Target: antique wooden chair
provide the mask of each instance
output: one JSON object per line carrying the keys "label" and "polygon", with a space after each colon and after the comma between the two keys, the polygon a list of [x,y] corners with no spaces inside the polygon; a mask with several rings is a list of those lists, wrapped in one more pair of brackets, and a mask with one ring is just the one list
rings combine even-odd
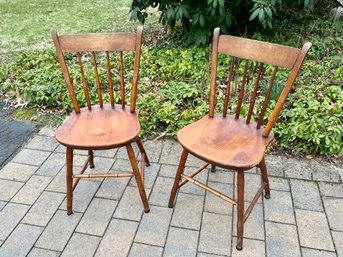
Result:
{"label": "antique wooden chair", "polygon": [[[136,181],[145,212],[150,212],[144,185],[144,166],[149,166],[149,161],[139,136],[140,128],[136,103],[143,27],[138,27],[137,33],[105,33],[66,35],[58,36],[56,31],[52,29],[51,34],[66,83],[74,110],[58,129],[55,134],[57,141],[66,147],[67,215],[72,214],[73,210],[72,206],[73,192],[81,178],[103,178],[108,177],[117,178],[134,176]],[[133,172],[119,173],[109,173],[83,174],[87,167],[94,168],[93,150],[118,148],[125,146],[129,157]],[[123,51],[134,51],[134,63],[130,105],[126,104],[125,98],[124,71]],[[75,61],[79,66],[79,81],[82,85],[87,106],[82,108],[79,104],[74,83],[76,79],[72,80],[70,66],[67,61],[73,57],[67,54],[73,52]],[[79,175],[73,175],[73,149],[88,150],[88,157]],[[111,61],[114,57],[118,57],[119,67],[116,71],[120,78],[120,97],[114,89],[113,76],[114,69],[111,65]],[[110,104],[104,104],[103,87],[101,80],[101,70],[105,75],[108,84],[107,89]],[[141,173],[138,167],[131,143],[136,142],[141,153]],[[86,64],[94,72],[92,81],[87,79]],[[94,104],[91,94],[93,89],[93,94],[98,96],[98,104]],[[105,67],[100,67],[98,63],[101,58],[104,59]],[[121,104],[115,104],[115,98],[120,98]],[[95,83],[93,88],[88,84]],[[91,61],[87,62],[87,55]]]}
{"label": "antique wooden chair", "polygon": [[[267,146],[274,140],[270,132],[285,102],[311,44],[306,42],[302,49],[293,48],[285,46],[225,35],[219,35],[219,28],[215,28],[212,43],[212,59],[209,108],[209,113],[200,120],[181,129],[177,135],[179,143],[183,146],[183,150],[175,178],[169,201],[169,208],[173,207],[176,194],[178,189],[189,181],[210,192],[233,205],[237,205],[237,250],[241,250],[243,243],[243,232],[244,224],[261,194],[265,190],[265,198],[270,198],[270,192],[266,166],[264,157]],[[216,166],[237,171],[237,199],[235,200],[192,178],[206,168],[211,163],[211,171],[215,171]],[[244,172],[254,167],[259,167],[261,171],[262,184],[244,213]],[[286,77],[283,89],[268,120],[267,125],[263,127],[263,121],[274,85],[278,68],[287,70],[290,74]],[[223,83],[226,89],[222,92],[223,104],[222,114],[215,114],[216,99],[220,88],[216,86],[219,72],[218,59],[218,53],[229,56],[227,59],[230,64],[226,71],[227,76]],[[192,174],[188,176],[183,173],[188,154],[191,154],[206,162],[206,163]],[[234,115],[228,115],[229,101],[235,101],[231,109]],[[240,117],[245,109],[246,119]],[[254,106],[257,101],[261,103],[262,107]],[[262,92],[265,97],[258,97]],[[260,84],[264,83],[264,89]]]}

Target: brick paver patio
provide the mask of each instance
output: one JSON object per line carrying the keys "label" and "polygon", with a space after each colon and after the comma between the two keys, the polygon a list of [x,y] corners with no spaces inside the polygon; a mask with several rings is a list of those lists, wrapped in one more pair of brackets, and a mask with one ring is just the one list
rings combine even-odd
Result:
{"label": "brick paver patio", "polygon": [[[267,155],[267,165],[269,169],[271,189],[271,200],[260,199],[248,220],[245,227],[244,250],[239,252],[235,248],[236,239],[235,216],[236,209],[190,183],[181,189],[174,209],[167,208],[167,204],[181,149],[176,141],[148,141],[144,143],[152,165],[146,169],[146,190],[149,195],[150,213],[144,215],[140,198],[134,181],[129,179],[105,179],[81,180],[74,194],[74,214],[68,217],[65,210],[65,161],[64,148],[53,139],[53,129],[44,128],[24,146],[16,156],[0,170],[0,256],[116,256],[121,257],[196,256],[200,257],[221,256],[316,257],[343,257],[343,169],[331,166],[316,159],[308,160],[289,159],[285,157]],[[124,149],[110,151],[96,151],[95,156],[95,171],[102,172],[127,171],[131,168]],[[235,191],[235,173],[218,169],[216,173],[206,172],[199,175],[199,180],[232,195]],[[260,177],[253,168],[246,176],[246,201],[251,200],[260,183]],[[191,172],[201,165],[200,161],[190,157],[185,172]],[[77,167],[82,165],[86,152],[76,151],[74,162]]]}

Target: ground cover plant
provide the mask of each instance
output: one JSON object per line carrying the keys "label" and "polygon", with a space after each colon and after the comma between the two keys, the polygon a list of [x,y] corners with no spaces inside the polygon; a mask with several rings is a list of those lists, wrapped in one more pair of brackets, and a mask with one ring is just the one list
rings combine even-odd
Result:
{"label": "ground cover plant", "polygon": [[[330,155],[340,153],[342,149],[343,116],[342,112],[343,106],[342,84],[343,78],[343,37],[343,27],[342,20],[333,21],[326,10],[304,17],[297,17],[292,14],[274,21],[274,31],[256,30],[248,37],[299,47],[305,41],[311,41],[313,46],[304,65],[303,70],[296,83],[273,131],[279,146],[283,149],[288,149],[296,153],[314,153]],[[178,39],[167,41],[166,36],[155,31],[154,34],[148,33],[145,37],[147,42],[153,42],[155,38],[161,38],[158,43],[146,43],[143,47],[139,88],[139,98],[137,104],[141,112],[140,117],[142,128],[142,134],[147,137],[174,136],[180,128],[198,119],[207,113],[210,60],[210,47],[183,47]],[[62,110],[65,114],[70,111],[71,105],[53,47],[49,46],[43,49],[32,49],[23,51],[11,52],[5,49],[1,56],[0,83],[0,91],[3,97],[14,101],[19,98],[25,99],[29,107],[42,107],[55,110]],[[271,109],[282,89],[282,83],[275,83],[273,90],[271,105],[267,111]],[[125,65],[128,70],[132,70],[132,55],[128,54]],[[83,98],[83,92],[81,86],[77,91],[78,98]],[[75,66],[75,82],[81,80]],[[130,87],[131,75],[126,76],[127,86]],[[45,42],[49,41],[49,35],[47,30],[46,35]],[[114,76],[114,84],[118,85],[118,78]],[[291,19],[293,26],[288,26]]]}

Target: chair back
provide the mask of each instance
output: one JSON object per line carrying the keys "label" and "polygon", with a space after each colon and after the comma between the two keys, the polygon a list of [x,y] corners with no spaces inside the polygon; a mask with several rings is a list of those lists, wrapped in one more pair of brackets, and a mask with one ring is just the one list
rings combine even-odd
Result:
{"label": "chair back", "polygon": [[[96,89],[96,93],[100,107],[103,107],[103,96],[104,90],[108,91],[110,104],[114,109],[115,105],[116,96],[113,84],[113,73],[119,74],[120,87],[118,97],[124,110],[126,104],[125,97],[127,93],[125,90],[124,67],[123,52],[130,51],[134,51],[134,63],[130,104],[130,111],[135,112],[140,61],[142,38],[143,27],[139,26],[136,33],[96,33],[90,34],[58,35],[55,29],[50,30],[57,53],[58,58],[72,103],[74,109],[76,113],[80,113],[80,105],[76,96],[74,83],[82,83],[84,94],[87,104],[88,109],[91,110],[92,102],[92,97],[89,96],[92,89]],[[71,58],[76,58],[79,68],[79,80],[71,78],[71,73],[66,61]],[[87,75],[90,66],[93,66],[93,75],[88,77],[93,81],[89,80]],[[119,66],[112,66],[111,61],[118,58]],[[100,80],[106,72],[106,76],[107,84]],[[105,62],[104,66],[99,66],[99,59]],[[70,56],[66,53],[73,53]],[[93,88],[89,85],[95,85]]]}
{"label": "chair back", "polygon": [[[218,27],[214,31],[212,46],[212,60],[210,90],[209,112],[209,116],[213,118],[216,103],[217,93],[218,53],[229,56],[229,67],[227,67],[227,76],[225,80],[226,88],[224,95],[223,112],[223,117],[226,117],[230,101],[233,97],[237,97],[237,105],[235,109],[235,118],[238,120],[241,112],[242,105],[246,104],[248,109],[246,117],[246,123],[249,124],[253,116],[257,116],[257,129],[260,129],[266,112],[277,74],[279,69],[283,69],[287,72],[282,72],[282,76],[287,73],[282,91],[263,131],[263,136],[267,137],[273,127],[298,74],[302,64],[308,51],[311,46],[309,42],[305,43],[301,49],[265,42],[225,35],[220,35],[220,31]],[[255,106],[256,102],[260,102],[260,107]],[[261,82],[266,85],[264,89],[260,84]],[[265,96],[261,98],[257,96],[262,94]],[[259,109],[259,114],[254,112]]]}

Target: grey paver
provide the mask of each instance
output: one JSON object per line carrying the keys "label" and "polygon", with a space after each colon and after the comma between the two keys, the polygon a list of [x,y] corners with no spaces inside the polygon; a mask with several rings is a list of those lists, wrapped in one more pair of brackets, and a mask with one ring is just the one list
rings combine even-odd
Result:
{"label": "grey paver", "polygon": [[283,161],[285,172],[285,176],[291,178],[295,178],[302,179],[311,180],[312,176],[312,170],[309,162],[305,160],[301,160],[301,161],[294,158],[285,158]]}
{"label": "grey paver", "polygon": [[34,244],[41,233],[43,229],[43,228],[40,227],[21,224],[18,225],[18,226],[0,248],[0,256],[14,256],[18,257],[22,256],[26,256]]}
{"label": "grey paver", "polygon": [[340,182],[340,179],[338,170],[330,164],[322,163],[317,162],[319,161],[313,160],[311,162],[311,167],[313,171],[313,180],[319,181],[336,182]]}
{"label": "grey paver", "polygon": [[269,180],[270,188],[273,190],[290,191],[290,188],[288,179],[281,178],[277,177],[273,177],[269,176]]}
{"label": "grey paver", "polygon": [[94,156],[98,156],[103,157],[113,158],[117,152],[119,150],[117,149],[110,149],[106,150],[97,150],[94,152]]}
{"label": "grey paver", "polygon": [[[204,196],[206,192],[205,190],[197,186],[190,182],[189,182],[180,188],[180,192],[193,194],[200,195]],[[208,169],[204,170],[193,178],[204,184],[208,183],[207,182],[208,173]],[[184,171],[185,176],[186,175],[189,175],[194,172],[195,172],[196,168],[192,167],[186,167]]]}
{"label": "grey paver", "polygon": [[274,176],[280,176],[278,177],[284,176],[284,171],[283,162],[284,158],[280,156],[270,155],[266,155],[265,158],[266,165],[268,174]]}
{"label": "grey paver", "polygon": [[169,231],[168,237],[166,243],[164,252],[163,256],[166,257],[174,257],[185,256],[190,257],[194,256],[195,257],[197,252],[197,245],[198,241],[199,231],[177,228],[171,227]]}
{"label": "grey paver", "polygon": [[125,189],[129,181],[129,178],[117,178],[119,179],[113,178],[106,178],[101,185],[96,194],[97,197],[106,198],[108,199],[119,200],[124,192]]}
{"label": "grey paver", "polygon": [[25,164],[37,166],[40,166],[48,157],[51,153],[51,152],[37,150],[27,149],[22,149],[12,160],[12,162],[20,163]]}
{"label": "grey paver", "polygon": [[117,201],[105,199],[94,198],[90,205],[87,209],[78,226],[76,230],[78,232],[100,236],[103,235],[108,224],[109,223],[115,208],[117,204]]}
{"label": "grey paver", "polygon": [[236,250],[235,242],[237,241],[236,237],[234,237],[233,240],[234,244],[232,247],[232,257],[264,257],[266,256],[265,251],[265,243],[264,241],[248,239],[244,238],[243,241],[243,250],[239,251]]}
{"label": "grey paver", "polygon": [[149,203],[153,205],[164,206],[164,207],[168,205],[168,204],[170,193],[175,179],[163,177],[157,177],[154,187],[151,194],[149,198]]}
{"label": "grey paver", "polygon": [[74,233],[68,243],[66,247],[61,256],[62,257],[77,257],[77,256],[81,257],[85,257],[89,256],[90,257],[94,256],[94,254],[98,246],[101,239],[98,237],[76,233]]}
{"label": "grey paver", "polygon": [[63,200],[65,196],[66,195],[58,193],[50,192],[43,192],[42,194],[35,203],[30,210],[25,216],[22,222],[25,223],[41,226],[46,226]]}
{"label": "grey paver", "polygon": [[336,253],[335,252],[331,252],[319,250],[316,249],[302,248],[302,256],[305,257],[336,257]]}
{"label": "grey paver", "polygon": [[[158,162],[161,154],[164,143],[163,141],[155,140],[150,140],[148,141],[144,141],[143,144],[146,152],[151,163],[156,162]],[[138,159],[141,159],[140,155],[139,153]]]}
{"label": "grey paver", "polygon": [[9,162],[7,165],[0,170],[0,178],[10,180],[16,181],[25,182],[36,172],[37,168],[36,166],[27,165],[23,164]]}
{"label": "grey paver", "polygon": [[129,254],[128,257],[161,257],[162,255],[163,249],[164,248],[155,246],[142,244],[138,243],[134,243],[132,246]]}
{"label": "grey paver", "polygon": [[8,202],[0,201],[0,211],[4,208],[7,203]]}
{"label": "grey paver", "polygon": [[[143,205],[137,188],[135,187],[127,187],[123,195],[113,216],[117,218],[127,219],[131,220],[138,221],[140,220],[143,212]],[[149,190],[148,189],[145,190],[148,197],[149,194]]]}
{"label": "grey paver", "polygon": [[56,149],[59,144],[56,140],[55,138],[51,137],[37,135],[28,142],[29,143],[25,145],[25,148],[41,150],[50,151],[54,151],[54,149]]}
{"label": "grey paver", "polygon": [[339,257],[343,257],[343,232],[332,231],[332,234],[336,249],[338,256]]}
{"label": "grey paver", "polygon": [[66,174],[66,170],[65,166],[64,166],[53,179],[46,189],[47,190],[57,192],[65,193],[66,191],[66,179],[65,181]]}
{"label": "grey paver", "polygon": [[[73,193],[73,210],[79,212],[84,212],[88,206],[96,192],[100,185],[100,183],[96,181],[80,180],[80,181]],[[66,200],[64,200],[60,207],[61,209],[66,210]]]}
{"label": "grey paver", "polygon": [[0,238],[1,240],[5,240],[6,238],[12,231],[17,225],[29,209],[29,206],[25,205],[18,204],[12,203],[8,203],[3,209],[0,213],[0,228],[1,226],[0,233]]}
{"label": "grey paver", "polygon": [[[263,209],[262,204],[256,204],[254,208],[244,225],[244,237],[246,237],[252,239],[256,239],[263,240],[265,239],[264,234],[264,228]],[[234,212],[233,220],[234,222],[232,234],[235,236],[237,235],[236,224],[237,216],[236,214],[237,210],[235,207]],[[247,209],[247,204],[246,207]]]}
{"label": "grey paver", "polygon": [[295,224],[295,222],[293,206],[290,192],[287,192],[271,190],[271,198],[269,199],[264,200],[264,202],[265,220],[272,221],[280,222],[284,223]]}
{"label": "grey paver", "polygon": [[95,255],[96,257],[103,256],[107,256],[126,257],[130,249],[138,224],[137,222],[124,220],[112,219]]}
{"label": "grey paver", "polygon": [[[209,192],[206,192],[206,197],[205,202],[204,211],[216,213],[226,215],[232,215],[233,205],[223,200]],[[209,186],[232,198],[233,196],[233,185],[231,184],[225,184],[213,182],[209,182],[208,185]]]}
{"label": "grey paver", "polygon": [[24,184],[20,182],[11,181],[7,180],[0,179],[0,200],[7,201],[9,201],[19,190]]}
{"label": "grey paver", "polygon": [[323,211],[322,202],[321,204],[320,194],[316,183],[309,181],[298,180],[290,179],[292,194],[294,202],[294,207],[297,208],[308,210],[319,211]]}
{"label": "grey paver", "polygon": [[211,254],[211,253],[198,252],[197,257],[224,257],[224,255]]}
{"label": "grey paver", "polygon": [[66,159],[65,154],[59,153],[52,153],[46,161],[41,165],[36,174],[40,175],[49,176],[54,176],[62,169],[66,162]]}
{"label": "grey paver", "polygon": [[58,210],[40,237],[36,244],[37,247],[52,250],[58,251],[62,251],[67,243],[81,217],[80,213],[74,213],[68,216],[65,211]]}
{"label": "grey paver", "polygon": [[171,224],[173,226],[179,227],[199,230],[201,222],[204,200],[203,196],[194,195],[179,193],[177,197],[176,201],[174,205],[174,212]]}
{"label": "grey paver", "polygon": [[329,225],[332,230],[336,230],[343,231],[343,221],[342,217],[343,213],[343,199],[337,199],[323,198],[325,209],[329,223]]}
{"label": "grey paver", "polygon": [[[121,147],[120,149],[119,147],[115,156],[115,158],[120,159],[125,159],[129,160],[127,152],[126,147]],[[139,151],[138,147],[136,143],[132,143],[134,144],[131,144],[133,148],[136,158],[137,158]]]}
{"label": "grey paver", "polygon": [[56,257],[60,256],[60,252],[53,251],[45,249],[37,248],[33,248],[30,252],[28,256],[29,257]]}
{"label": "grey paver", "polygon": [[55,133],[56,128],[48,126],[46,126],[41,129],[40,130],[38,133],[40,135],[53,137]]}
{"label": "grey paver", "polygon": [[[180,156],[181,158],[182,147],[178,142],[170,140],[166,140],[161,154],[160,161],[161,164],[166,164],[177,165],[179,164]],[[203,166],[204,162],[196,158],[190,154],[189,154],[187,159],[186,166],[191,166],[198,167]]]}
{"label": "grey paver", "polygon": [[[114,159],[112,158],[98,157],[94,157],[94,163],[95,167],[93,168],[88,167],[85,172],[85,174],[89,174],[104,173],[108,173],[114,163]],[[104,180],[101,178],[96,178],[98,179],[91,178],[88,180],[96,181],[96,180],[100,181]]]}
{"label": "grey paver", "polygon": [[305,210],[296,209],[296,217],[297,223],[300,242],[301,246],[306,247],[319,249],[331,251],[334,251],[334,248],[330,233],[329,227],[324,213]]}
{"label": "grey paver", "polygon": [[39,176],[33,175],[15,196],[12,200],[14,202],[28,204],[33,204],[39,196],[51,181],[52,179],[51,177]]}
{"label": "grey paver", "polygon": [[204,252],[217,254],[222,255],[230,255],[231,245],[231,233],[230,229],[232,224],[232,218],[228,216],[204,212],[203,214],[202,227],[200,233],[200,239],[199,243],[198,250]]}
{"label": "grey paver", "polygon": [[265,222],[266,232],[266,248],[268,257],[301,257],[300,249],[298,241],[297,231],[294,225],[283,224],[270,222]]}
{"label": "grey paver", "polygon": [[321,194],[321,195],[325,196],[329,196],[334,197],[343,198],[343,185],[342,183],[338,184],[321,182],[320,181],[319,186]]}
{"label": "grey paver", "polygon": [[[158,172],[160,168],[160,165],[158,164],[151,163],[149,167],[145,167],[144,174],[145,172],[144,181],[144,186],[145,188],[149,188],[151,189],[156,179]],[[130,186],[137,186],[136,181],[134,177],[132,177],[130,181]],[[138,164],[139,169],[141,169],[141,163]]]}
{"label": "grey paver", "polygon": [[173,178],[174,180],[178,166],[176,165],[172,165],[162,164],[159,172],[159,176],[168,177]]}
{"label": "grey paver", "polygon": [[220,169],[221,168],[216,168],[216,172],[209,172],[209,176],[208,180],[212,182],[217,182],[227,184],[227,183],[232,184],[234,183],[234,177],[235,171]]}
{"label": "grey paver", "polygon": [[164,246],[172,213],[172,209],[154,206],[150,206],[150,212],[144,215],[139,225],[137,233],[135,238],[135,242],[137,242],[154,245],[159,246]]}

